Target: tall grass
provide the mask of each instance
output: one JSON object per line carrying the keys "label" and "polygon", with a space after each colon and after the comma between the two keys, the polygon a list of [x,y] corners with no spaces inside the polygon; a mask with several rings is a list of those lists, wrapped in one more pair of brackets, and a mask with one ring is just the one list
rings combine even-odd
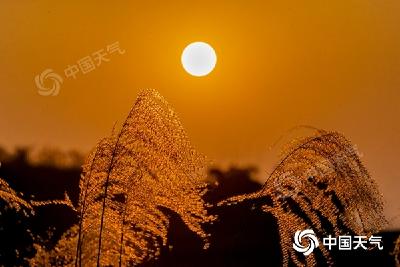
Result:
{"label": "tall grass", "polygon": [[[80,192],[78,209],[79,223],[66,232],[51,252],[38,248],[38,254],[31,262],[34,266],[49,263],[53,266],[131,266],[159,256],[161,247],[167,244],[169,219],[162,209],[167,209],[179,215],[188,228],[203,239],[205,247],[208,247],[207,234],[203,229],[204,225],[216,219],[207,213],[206,204],[202,198],[206,189],[205,179],[207,164],[205,157],[196,152],[191,145],[175,112],[165,100],[154,90],[144,90],[138,97],[120,130],[101,140],[86,160],[80,182]],[[313,266],[317,264],[316,252],[304,258],[292,249],[293,234],[298,230],[313,229],[318,236],[351,234],[370,235],[382,229],[387,224],[383,212],[383,202],[377,186],[362,163],[358,154],[351,143],[340,133],[317,130],[315,135],[297,141],[288,148],[260,191],[230,198],[217,205],[231,205],[239,202],[257,199],[269,199],[269,203],[262,206],[262,210],[273,215],[278,225],[283,265]],[[317,249],[328,264],[333,265],[332,253],[320,245]],[[30,205],[22,201],[20,205]]]}
{"label": "tall grass", "polygon": [[190,229],[206,240],[207,235],[200,225],[214,219],[207,214],[202,196],[205,188],[205,158],[196,152],[192,147],[175,113],[166,101],[155,90],[145,90],[138,97],[133,107],[119,132],[103,139],[89,157],[84,169],[80,185],[79,225],[75,266],[123,266],[137,264],[148,258],[157,257],[161,246],[167,243],[168,217],[161,211],[160,206],[178,213]]}
{"label": "tall grass", "polygon": [[[270,198],[272,204],[263,206],[264,211],[272,214],[277,220],[284,267],[290,264],[313,266],[317,265],[315,252],[303,259],[292,248],[294,233],[298,230],[313,229],[318,236],[349,234],[370,235],[382,229],[387,224],[383,212],[383,201],[376,184],[362,163],[353,145],[340,133],[318,130],[315,135],[299,141],[288,149],[282,159],[268,178],[260,192],[233,197],[218,204],[225,205],[260,198]],[[331,252],[321,245],[318,249],[329,265],[333,265]]]}

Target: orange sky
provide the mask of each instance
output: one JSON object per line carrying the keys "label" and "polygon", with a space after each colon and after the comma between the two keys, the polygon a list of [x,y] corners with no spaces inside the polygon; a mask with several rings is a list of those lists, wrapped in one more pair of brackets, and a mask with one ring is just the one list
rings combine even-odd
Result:
{"label": "orange sky", "polygon": [[[392,224],[400,229],[400,203],[398,195],[400,184],[399,158],[400,144],[400,2],[396,0],[294,1],[244,1],[240,3],[205,1],[174,1],[161,5],[159,1],[133,1],[107,3],[74,1],[1,1],[0,6],[0,143],[12,148],[16,145],[51,146],[86,151],[93,147],[99,138],[109,134],[115,121],[123,120],[141,88],[155,88],[175,107],[194,145],[202,152],[219,163],[254,164],[261,167],[261,179],[275,162],[267,148],[283,133],[294,126],[304,124],[342,132],[355,143],[363,155],[363,160],[379,184],[389,204],[387,210],[388,218],[399,217]],[[117,41],[126,53],[109,56],[110,60],[87,74],[78,74],[77,79],[65,78],[57,97],[43,97],[38,94],[34,81],[36,75],[49,67],[61,75],[67,66]],[[208,76],[200,78],[188,75],[180,65],[180,55],[184,47],[192,41],[206,41],[215,48],[218,58],[216,69]]]}

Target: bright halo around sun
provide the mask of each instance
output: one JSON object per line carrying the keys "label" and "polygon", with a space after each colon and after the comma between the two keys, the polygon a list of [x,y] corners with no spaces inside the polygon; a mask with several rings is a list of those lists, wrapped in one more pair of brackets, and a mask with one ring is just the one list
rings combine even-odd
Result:
{"label": "bright halo around sun", "polygon": [[210,73],[215,67],[217,61],[217,57],[215,52],[213,48],[208,44],[204,42],[195,42],[190,44],[184,49],[182,53],[181,60],[183,67],[188,73],[194,76],[204,76]]}

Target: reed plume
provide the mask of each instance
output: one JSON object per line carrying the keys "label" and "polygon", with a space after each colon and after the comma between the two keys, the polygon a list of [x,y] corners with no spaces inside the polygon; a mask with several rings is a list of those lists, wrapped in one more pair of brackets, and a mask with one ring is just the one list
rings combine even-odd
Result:
{"label": "reed plume", "polygon": [[79,226],[75,225],[65,232],[58,241],[54,247],[50,249],[46,248],[46,246],[42,244],[44,242],[36,242],[32,245],[36,251],[35,257],[28,259],[29,266],[42,267],[52,266],[53,267],[58,267],[73,266],[75,261],[75,256],[77,237],[78,227]]}
{"label": "reed plume", "polygon": [[[313,229],[318,237],[330,234],[339,235],[354,233],[361,235],[369,235],[380,230],[386,223],[383,213],[383,201],[376,184],[362,163],[356,151],[350,142],[342,135],[335,132],[328,132],[320,130],[313,136],[302,140],[288,150],[283,158],[269,177],[260,191],[252,194],[243,195],[231,198],[227,201],[219,203],[219,205],[233,204],[238,202],[264,198],[270,199],[270,203],[262,206],[263,211],[271,213],[276,219],[279,231],[283,265],[287,266],[291,263],[297,266],[316,266],[316,261],[315,253],[311,253],[306,259],[300,257],[292,248],[294,233],[298,230]],[[317,248],[328,264],[332,265],[332,254],[322,245]]]}
{"label": "reed plume", "polygon": [[394,249],[392,253],[394,257],[395,261],[396,267],[400,267],[400,236],[398,236],[397,240],[396,238]]}
{"label": "reed plume", "polygon": [[76,210],[74,206],[67,193],[68,192],[64,192],[64,199],[46,200],[36,201],[38,200],[30,200],[29,203],[34,207],[44,206],[55,205],[59,205],[68,207],[72,209],[72,210]]}
{"label": "reed plume", "polygon": [[[64,199],[60,200],[44,200],[40,201],[34,200],[26,200],[19,196],[19,194],[13,189],[12,189],[6,181],[0,178],[0,199],[3,200],[6,205],[7,206],[16,210],[16,211],[20,211],[24,208],[34,214],[34,207],[42,206],[55,205],[60,205],[67,206],[74,209],[74,207],[67,193],[64,193]],[[23,195],[20,193],[21,197]]]}
{"label": "reed plume", "polygon": [[205,192],[206,159],[192,148],[176,114],[166,101],[154,89],[141,92],[119,132],[101,140],[86,162],[80,184],[79,210],[80,220],[78,228],[75,266],[130,266],[138,264],[145,259],[158,256],[161,246],[167,244],[168,217],[161,211],[160,207],[166,208],[178,214],[190,229],[204,239],[206,244],[207,235],[202,228],[203,223],[211,221],[213,217],[207,214],[202,196]]}
{"label": "reed plume", "polygon": [[29,213],[33,214],[33,209],[31,203],[30,203],[19,196],[17,192],[10,187],[8,183],[4,180],[0,178],[0,198],[4,203],[6,208],[10,208],[13,209],[18,212],[21,211],[28,215]]}

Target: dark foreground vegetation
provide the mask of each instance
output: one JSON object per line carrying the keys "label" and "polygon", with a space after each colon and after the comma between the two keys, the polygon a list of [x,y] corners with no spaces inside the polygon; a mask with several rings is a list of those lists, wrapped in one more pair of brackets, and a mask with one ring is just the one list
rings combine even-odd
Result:
{"label": "dark foreground vegetation", "polygon": [[[163,210],[169,217],[171,222],[168,232],[168,245],[163,247],[159,258],[146,261],[142,266],[281,266],[281,256],[280,243],[276,221],[271,214],[260,211],[259,207],[269,201],[267,198],[255,201],[246,201],[237,205],[220,207],[214,206],[209,209],[210,213],[218,215],[218,219],[212,225],[208,225],[206,230],[211,233],[210,246],[207,250],[203,250],[203,241],[195,234],[188,229],[179,216],[168,210]],[[35,215],[28,218],[11,210],[4,210],[1,202],[0,231],[0,266],[28,266],[26,259],[34,256],[35,252],[34,243],[40,242],[45,246],[51,248],[65,231],[78,222],[78,214],[67,207],[51,205],[37,208]],[[76,206],[78,199],[78,186],[81,170],[80,166],[59,167],[50,162],[45,162],[41,164],[31,164],[27,158],[29,151],[21,149],[6,158],[3,156],[0,174],[16,191],[23,192],[25,198],[34,198],[38,200],[55,199],[62,199],[66,191]],[[252,177],[256,170],[251,168],[244,169],[232,168],[228,170],[213,169],[209,172],[218,185],[213,183],[209,191],[204,197],[207,202],[215,204],[229,197],[259,191],[262,185],[255,181]],[[383,232],[384,251],[377,250],[352,252],[341,251],[334,254],[335,266],[395,266],[394,256],[390,254],[394,247],[394,242],[400,232]]]}

